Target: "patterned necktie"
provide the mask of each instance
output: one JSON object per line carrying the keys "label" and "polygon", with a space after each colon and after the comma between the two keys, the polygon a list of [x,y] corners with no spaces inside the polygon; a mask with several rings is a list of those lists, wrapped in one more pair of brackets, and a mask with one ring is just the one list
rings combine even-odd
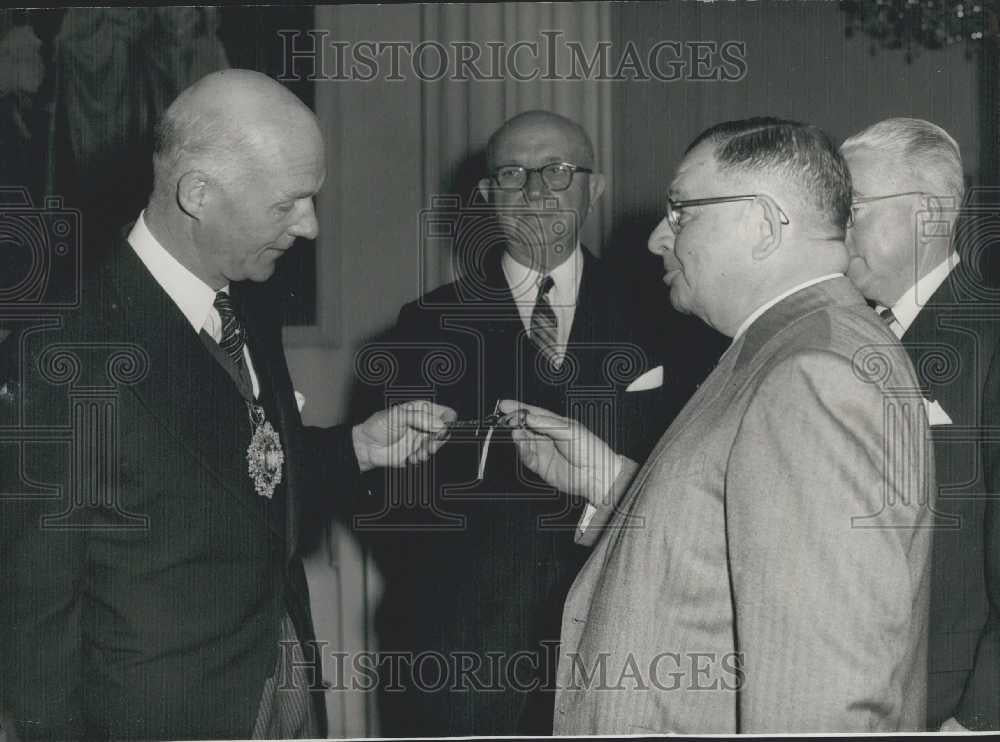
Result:
{"label": "patterned necktie", "polygon": [[550,276],[545,276],[540,285],[530,323],[530,337],[537,346],[549,359],[554,366],[559,367],[563,361],[558,349],[558,320],[547,296],[554,285],[554,279]]}
{"label": "patterned necktie", "polygon": [[244,348],[246,344],[246,331],[236,312],[230,296],[226,292],[218,291],[213,304],[220,316],[222,326],[221,331],[221,338],[218,344],[231,362],[236,373],[235,380],[242,396],[251,402],[254,398],[253,383],[244,356]]}
{"label": "patterned necktie", "polygon": [[243,349],[246,343],[245,329],[237,316],[231,299],[226,292],[218,291],[213,304],[220,316],[222,325],[219,345],[229,358],[237,369],[244,365]]}
{"label": "patterned necktie", "polygon": [[891,308],[883,308],[877,312],[889,329],[897,338],[902,339],[905,330],[893,312]]}

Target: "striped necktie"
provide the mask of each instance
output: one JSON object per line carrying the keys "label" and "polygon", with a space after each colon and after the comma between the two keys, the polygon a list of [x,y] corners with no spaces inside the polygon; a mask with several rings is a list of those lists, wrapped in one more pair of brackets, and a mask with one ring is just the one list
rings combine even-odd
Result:
{"label": "striped necktie", "polygon": [[254,400],[253,384],[248,366],[245,361],[244,350],[246,343],[246,330],[236,313],[231,297],[226,292],[218,291],[213,304],[221,319],[221,338],[218,345],[230,361],[235,372],[234,379],[242,396],[249,401]]}
{"label": "striped necktie", "polygon": [[896,320],[891,308],[884,308],[878,312],[879,315],[887,326],[891,326]]}
{"label": "striped necktie", "polygon": [[214,306],[221,318],[221,337],[219,345],[237,369],[244,365],[243,349],[246,343],[245,329],[237,316],[231,299],[226,292],[218,291],[214,301]]}
{"label": "striped necktie", "polygon": [[563,357],[558,348],[558,320],[548,298],[548,294],[554,286],[554,279],[548,275],[543,278],[540,284],[530,323],[530,336],[532,340],[557,369],[561,364]]}
{"label": "striped necktie", "polygon": [[891,308],[885,308],[878,310],[879,316],[890,330],[899,338],[901,338],[903,333],[903,329],[897,318],[895,316]]}

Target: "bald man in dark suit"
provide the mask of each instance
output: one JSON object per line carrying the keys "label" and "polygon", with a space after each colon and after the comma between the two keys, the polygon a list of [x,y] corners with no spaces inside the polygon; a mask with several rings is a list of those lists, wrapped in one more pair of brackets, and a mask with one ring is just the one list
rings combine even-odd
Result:
{"label": "bald man in dark suit", "polygon": [[325,735],[323,694],[299,539],[302,526],[317,513],[322,499],[350,487],[369,468],[428,459],[452,411],[420,401],[382,411],[355,427],[304,427],[282,348],[279,297],[267,284],[278,258],[299,238],[317,236],[313,197],[324,182],[326,165],[320,128],[313,113],[282,86],[258,72],[231,70],[205,77],[176,98],[158,129],[154,191],[145,210],[84,285],[81,308],[22,332],[12,378],[5,379],[4,411],[20,428],[0,445],[0,701],[22,738],[139,738],[143,739],[316,737]]}

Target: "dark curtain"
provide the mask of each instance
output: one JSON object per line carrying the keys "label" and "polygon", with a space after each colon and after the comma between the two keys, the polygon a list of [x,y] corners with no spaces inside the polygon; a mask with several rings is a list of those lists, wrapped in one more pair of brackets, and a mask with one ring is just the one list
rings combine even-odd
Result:
{"label": "dark curtain", "polygon": [[[56,296],[69,295],[76,269],[89,270],[114,243],[121,230],[144,207],[152,185],[151,153],[154,124],[178,92],[205,74],[230,66],[253,68],[275,77],[284,69],[281,29],[303,29],[312,27],[312,7],[199,7],[165,7],[73,8],[56,10],[0,11],[0,65],[14,81],[0,87],[0,207],[23,202],[44,212],[48,196],[59,198],[62,207],[80,211],[79,232],[71,241],[81,249],[79,264],[52,279]],[[315,319],[315,246],[310,241],[282,259],[277,278],[292,298],[284,315],[288,324],[313,324]],[[32,258],[16,245],[7,245],[0,258],[0,291],[27,270]],[[301,81],[287,84],[309,105],[313,102],[312,83]],[[34,86],[26,59],[37,60],[45,66],[41,83]],[[8,47],[14,50],[13,62],[3,55]]]}
{"label": "dark curtain", "polygon": [[53,42],[52,73],[54,88],[47,192],[61,194],[83,211],[86,246],[85,266],[97,259],[124,224],[133,219],[145,203],[152,182],[151,159],[153,125],[173,98],[185,87],[206,73],[229,66],[218,35],[219,17],[217,9],[200,7],[168,8],[72,8],[67,10]]}

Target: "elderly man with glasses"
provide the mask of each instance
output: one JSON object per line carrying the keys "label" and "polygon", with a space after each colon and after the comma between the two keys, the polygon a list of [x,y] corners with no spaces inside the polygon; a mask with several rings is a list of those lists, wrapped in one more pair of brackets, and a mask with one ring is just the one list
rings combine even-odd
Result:
{"label": "elderly man with glasses", "polygon": [[390,735],[488,735],[550,732],[557,642],[563,597],[587,552],[572,541],[582,506],[520,468],[508,427],[495,425],[498,400],[514,396],[585,422],[640,459],[695,386],[655,353],[648,324],[633,306],[633,294],[580,240],[581,228],[606,188],[589,137],[579,124],[548,111],[528,111],[510,119],[490,137],[476,200],[455,218],[454,228],[471,238],[456,246],[462,276],[403,307],[391,337],[362,352],[390,352],[399,371],[393,383],[376,388],[378,406],[408,394],[425,394],[454,406],[461,418],[436,465],[374,483],[365,529],[386,583],[377,626],[381,649],[440,659],[403,669],[395,687],[386,678],[381,703],[383,732]]}
{"label": "elderly man with glasses", "polygon": [[928,729],[949,731],[1000,729],[1000,507],[995,500],[1000,489],[1000,450],[987,432],[1000,415],[1000,296],[985,287],[978,273],[985,246],[973,230],[963,230],[970,239],[957,239],[959,208],[964,196],[963,168],[958,145],[944,130],[929,121],[896,117],[876,123],[846,140],[841,149],[852,174],[854,222],[846,237],[851,260],[847,275],[864,295],[871,300],[912,359],[926,398],[933,401],[929,412],[938,488],[932,556],[928,658]]}
{"label": "elderly man with glasses", "polygon": [[[812,126],[768,118],[724,123],[706,130],[689,148],[670,187],[667,216],[650,237],[649,248],[662,257],[673,306],[694,314],[733,339],[718,365],[670,426],[642,468],[574,422],[531,406],[514,436],[525,464],[557,487],[583,496],[594,505],[581,520],[579,540],[597,543],[567,596],[563,617],[554,727],[557,734],[855,732],[923,729],[930,537],[928,501],[934,466],[924,454],[925,414],[912,368],[899,344],[843,274],[849,262],[843,239],[850,209],[850,179],[845,163],[824,133]],[[500,407],[507,413],[525,406],[506,399]]]}

